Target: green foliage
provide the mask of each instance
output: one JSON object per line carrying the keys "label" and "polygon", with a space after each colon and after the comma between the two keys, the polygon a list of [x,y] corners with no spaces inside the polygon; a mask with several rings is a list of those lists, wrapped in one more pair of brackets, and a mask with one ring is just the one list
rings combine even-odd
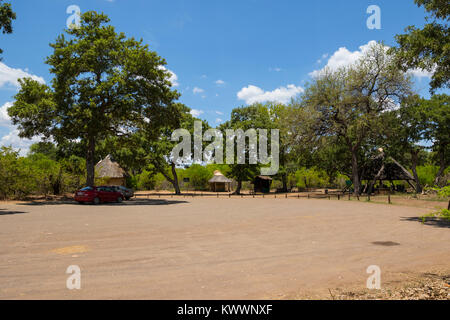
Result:
{"label": "green foliage", "polygon": [[433,186],[436,175],[439,169],[439,167],[432,165],[426,165],[422,166],[418,166],[417,168],[417,172],[419,177],[420,183],[424,186]]}
{"label": "green foliage", "polygon": [[194,164],[185,170],[185,176],[189,178],[189,186],[195,189],[196,190],[208,190],[209,188],[208,182],[212,177],[210,170],[203,166],[198,164]]}
{"label": "green foliage", "polygon": [[319,188],[328,186],[329,181],[329,177],[327,175],[323,170],[319,170],[315,168],[311,168],[309,169],[305,168],[301,168],[295,172],[296,182],[297,180],[296,186],[300,189],[315,188]]}
{"label": "green foliage", "polygon": [[54,52],[47,59],[46,63],[50,66],[50,72],[55,76],[50,87],[30,79],[20,80],[21,90],[15,97],[15,103],[8,111],[13,123],[18,125],[21,137],[30,137],[42,135],[46,138],[52,137],[57,143],[79,139],[87,144],[86,160],[87,184],[93,185],[94,179],[95,149],[97,141],[113,136],[127,135],[142,127],[147,127],[149,131],[155,131],[171,119],[168,115],[176,112],[172,104],[180,95],[171,89],[170,76],[164,67],[165,61],[140,41],[127,37],[122,33],[117,33],[106,15],[91,11],[82,14],[80,28],[69,29],[65,31],[67,36],[61,34],[51,46]]}
{"label": "green foliage", "polygon": [[[0,0],[0,31],[4,34],[8,34],[12,33],[13,29],[12,28],[12,20],[16,20],[16,13],[12,11],[11,4],[9,3],[3,3],[3,0]],[[4,52],[3,51],[0,47],[0,54]],[[1,62],[1,57],[0,60]]]}
{"label": "green foliage", "polygon": [[[64,159],[56,160],[48,156],[47,154],[32,152],[26,157],[20,157],[18,153],[9,147],[2,147],[0,150],[0,198],[4,199],[11,198],[15,198],[20,199],[30,195],[61,194],[65,192],[73,192],[84,184],[85,168],[85,163],[84,159],[74,156]],[[30,150],[37,150],[36,146]]]}
{"label": "green foliage", "polygon": [[450,196],[450,186],[445,186],[447,187],[437,188],[428,188],[431,190],[435,191],[437,193],[438,197],[443,198],[449,198]]}
{"label": "green foliage", "polygon": [[438,218],[449,221],[450,223],[450,210],[446,209],[442,209],[439,211],[435,212],[425,215],[421,217],[422,223],[425,223],[428,217],[429,218]]}
{"label": "green foliage", "polygon": [[450,81],[450,32],[448,23],[450,12],[448,0],[415,0],[415,3],[420,6],[424,6],[426,10],[430,13],[430,17],[426,20],[431,20],[421,29],[414,26],[410,26],[405,30],[407,34],[397,35],[396,39],[400,47],[391,49],[396,55],[399,65],[405,70],[412,68],[419,68],[433,72],[432,80],[430,84],[431,92],[439,88],[449,87]]}
{"label": "green foliage", "polygon": [[140,174],[136,176],[136,186],[137,190],[151,190],[155,189],[156,181],[154,173],[150,171],[144,170]]}

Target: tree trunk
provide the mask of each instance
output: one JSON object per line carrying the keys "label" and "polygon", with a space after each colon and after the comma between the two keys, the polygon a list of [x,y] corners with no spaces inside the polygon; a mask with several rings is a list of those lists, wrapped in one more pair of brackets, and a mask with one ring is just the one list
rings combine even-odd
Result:
{"label": "tree trunk", "polygon": [[172,183],[174,187],[175,191],[175,194],[180,195],[181,193],[179,185],[178,178],[177,176],[175,163],[171,163],[171,167],[173,178]]}
{"label": "tree trunk", "polygon": [[240,195],[241,190],[242,186],[242,182],[243,181],[239,180],[237,182],[237,188],[235,192],[235,194]]}
{"label": "tree trunk", "polygon": [[447,164],[445,159],[444,152],[440,151],[439,154],[440,167],[436,176],[434,183],[437,186],[442,187],[440,184],[441,176],[442,178],[443,174],[447,167]]}
{"label": "tree trunk", "polygon": [[287,182],[287,173],[283,173],[282,176],[282,186],[283,184],[282,190],[283,192],[287,192],[288,191]]}
{"label": "tree trunk", "polygon": [[354,194],[355,196],[359,196],[360,192],[360,182],[358,170],[358,164],[357,153],[356,148],[352,147],[351,149],[352,157],[352,177],[354,189]]}
{"label": "tree trunk", "polygon": [[385,168],[385,165],[384,162],[382,166],[373,180],[370,184],[367,191],[367,194],[370,195],[372,194],[373,187],[376,182],[381,176]]}
{"label": "tree trunk", "polygon": [[93,187],[95,183],[95,166],[94,162],[95,158],[95,137],[89,137],[88,140],[88,146],[86,160],[86,166],[87,174],[86,185],[88,186]]}
{"label": "tree trunk", "polygon": [[176,167],[175,163],[172,163],[170,164],[173,177],[173,179],[168,175],[164,168],[159,165],[157,164],[159,163],[154,162],[153,164],[158,170],[166,179],[168,181],[173,185],[175,192],[176,195],[180,195],[181,193],[180,189],[177,175],[176,171]]}
{"label": "tree trunk", "polygon": [[416,169],[418,161],[418,155],[419,151],[418,150],[415,150],[411,151],[411,169],[413,173],[414,178],[416,183],[416,188],[415,186],[416,192],[417,193],[421,193],[422,191],[422,187]]}

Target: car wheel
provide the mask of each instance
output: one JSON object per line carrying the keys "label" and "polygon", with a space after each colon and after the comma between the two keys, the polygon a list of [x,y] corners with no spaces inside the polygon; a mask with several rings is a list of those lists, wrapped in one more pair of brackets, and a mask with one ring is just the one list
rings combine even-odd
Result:
{"label": "car wheel", "polygon": [[100,203],[100,199],[97,197],[95,197],[93,203],[95,204],[93,205],[98,205]]}
{"label": "car wheel", "polygon": [[123,199],[122,197],[118,197],[117,200],[118,203],[120,203],[124,200]]}
{"label": "car wheel", "polygon": [[130,201],[130,197],[129,197],[124,198],[128,201],[129,199]]}

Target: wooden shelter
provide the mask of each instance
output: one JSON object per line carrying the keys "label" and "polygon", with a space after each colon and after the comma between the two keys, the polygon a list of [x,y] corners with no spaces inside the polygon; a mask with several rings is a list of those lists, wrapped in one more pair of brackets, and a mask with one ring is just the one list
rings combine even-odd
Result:
{"label": "wooden shelter", "polygon": [[253,179],[254,188],[254,192],[257,193],[257,192],[264,193],[270,193],[272,180],[273,179],[268,176],[258,176]]}
{"label": "wooden shelter", "polygon": [[96,174],[96,178],[100,178],[106,180],[107,185],[126,186],[126,174],[124,170],[120,166],[111,156],[112,155],[107,155],[104,159],[98,162],[95,167]]}
{"label": "wooden shelter", "polygon": [[220,171],[216,170],[212,179],[209,180],[210,187],[211,191],[216,192],[230,192],[231,190],[231,186],[232,180],[225,177]]}
{"label": "wooden shelter", "polygon": [[415,189],[413,183],[415,180],[411,173],[401,165],[401,164],[391,157],[386,157],[382,149],[380,154],[373,158],[363,170],[361,176],[361,180],[367,180],[368,183],[364,192],[371,193],[374,184],[379,180],[382,186],[383,181],[389,181],[393,185],[393,181],[400,180],[406,181],[409,185]]}

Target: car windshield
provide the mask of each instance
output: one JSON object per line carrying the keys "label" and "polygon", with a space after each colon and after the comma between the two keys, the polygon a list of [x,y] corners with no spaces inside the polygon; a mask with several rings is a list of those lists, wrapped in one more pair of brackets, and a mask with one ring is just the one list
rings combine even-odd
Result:
{"label": "car windshield", "polygon": [[82,188],[81,191],[91,191],[94,189],[91,187],[84,187],[86,188]]}

